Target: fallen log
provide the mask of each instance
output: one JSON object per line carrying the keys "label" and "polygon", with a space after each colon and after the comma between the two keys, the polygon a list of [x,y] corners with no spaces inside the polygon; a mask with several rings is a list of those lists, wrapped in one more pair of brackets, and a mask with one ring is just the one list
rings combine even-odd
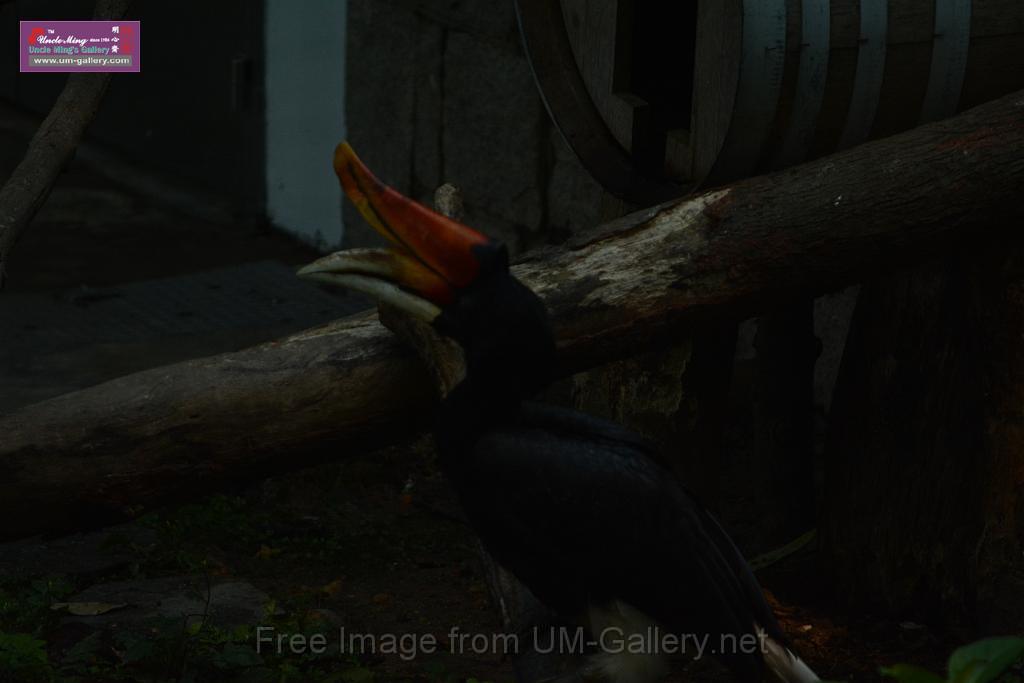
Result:
{"label": "fallen log", "polygon": [[[784,171],[627,216],[582,235],[561,246],[531,253],[514,271],[546,300],[555,326],[562,372],[566,374],[651,348],[701,321],[741,319],[770,304],[839,287],[887,265],[921,260],[964,240],[971,243],[1014,233],[1024,217],[1024,93],[1017,93],[950,119]],[[0,539],[60,531],[94,524],[261,475],[366,451],[420,429],[432,395],[430,378],[413,357],[368,313],[251,349],[145,371],[24,408],[0,420]]]}

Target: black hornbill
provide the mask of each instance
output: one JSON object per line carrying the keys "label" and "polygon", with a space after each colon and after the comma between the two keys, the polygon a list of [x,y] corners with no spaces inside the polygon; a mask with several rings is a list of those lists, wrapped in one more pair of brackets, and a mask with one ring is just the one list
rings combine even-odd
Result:
{"label": "black hornbill", "polygon": [[[390,249],[349,250],[329,255],[301,269],[300,275],[367,293],[433,325],[437,331],[459,343],[465,356],[464,376],[440,403],[434,430],[442,469],[457,492],[465,513],[489,552],[550,608],[563,615],[582,618],[594,632],[611,627],[621,634],[645,633],[654,624],[664,632],[704,638],[707,648],[744,680],[759,680],[767,669],[786,682],[819,680],[785,645],[785,637],[746,562],[720,525],[658,460],[642,438],[616,424],[569,410],[527,401],[550,381],[555,344],[545,307],[537,295],[510,274],[506,246],[400,195],[373,176],[345,142],[335,151],[334,166],[344,190],[370,224],[393,244]],[[664,667],[651,656],[602,653],[595,658],[594,671],[613,681],[655,680]]]}

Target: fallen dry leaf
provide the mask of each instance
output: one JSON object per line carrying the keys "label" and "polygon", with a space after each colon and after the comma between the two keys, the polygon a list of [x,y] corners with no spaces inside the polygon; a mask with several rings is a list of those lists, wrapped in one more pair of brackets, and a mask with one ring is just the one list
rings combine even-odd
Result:
{"label": "fallen dry leaf", "polygon": [[78,602],[62,602],[58,603],[53,603],[50,607],[53,611],[64,610],[70,614],[77,616],[96,616],[127,607],[126,603],[79,602]]}

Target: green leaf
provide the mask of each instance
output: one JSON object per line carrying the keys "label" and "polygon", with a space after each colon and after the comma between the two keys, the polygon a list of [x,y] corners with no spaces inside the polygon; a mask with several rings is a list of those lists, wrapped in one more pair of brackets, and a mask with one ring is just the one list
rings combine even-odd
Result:
{"label": "green leaf", "polygon": [[890,667],[884,667],[880,668],[880,673],[885,676],[896,679],[902,683],[946,683],[943,678],[921,667],[909,664],[897,664]]}
{"label": "green leaf", "polygon": [[229,637],[231,641],[238,642],[247,642],[252,636],[253,626],[246,624],[241,624],[232,629]]}
{"label": "green leaf", "polygon": [[951,655],[948,665],[950,683],[990,683],[1004,673],[1018,660],[1024,657],[1024,639],[1013,637],[996,637],[982,640],[958,649]]}
{"label": "green leaf", "polygon": [[122,609],[128,606],[126,603],[82,602],[57,602],[50,605],[50,609],[54,611],[65,611],[71,615],[80,616],[97,616],[105,614],[109,612]]}

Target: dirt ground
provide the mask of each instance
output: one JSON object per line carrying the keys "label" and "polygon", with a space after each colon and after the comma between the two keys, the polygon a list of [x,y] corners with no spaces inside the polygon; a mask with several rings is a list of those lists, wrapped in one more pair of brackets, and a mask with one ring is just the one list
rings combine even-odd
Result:
{"label": "dirt ground", "polygon": [[[429,439],[355,460],[308,470],[170,510],[158,510],[93,542],[112,558],[98,573],[62,574],[59,567],[37,567],[35,575],[8,579],[0,587],[0,631],[40,617],[35,634],[44,644],[50,663],[67,680],[108,680],[513,681],[512,660],[485,644],[477,651],[465,642],[457,656],[459,634],[498,634],[502,630],[483,578],[475,543],[446,485],[433,470]],[[939,671],[962,635],[851,612],[836,606],[818,575],[812,549],[759,573],[795,649],[826,681],[879,681],[878,666],[909,661]],[[91,598],[115,605],[131,600],[103,593],[103,587],[177,576],[191,577],[200,596],[207,585],[242,581],[257,588],[262,616],[244,623],[216,621],[194,632],[173,621],[170,626],[131,603],[102,616],[75,618],[40,607],[34,615],[26,605],[37,581],[64,582],[64,589],[43,601],[81,603],[92,586]],[[433,653],[421,647],[412,658],[388,651],[385,645],[352,654],[341,653],[341,629],[350,634],[430,634],[438,645]],[[271,640],[257,656],[222,662],[227,645],[254,651],[257,639],[322,634],[329,648],[326,657],[311,657],[286,641],[280,652]],[[697,661],[669,680],[731,680],[717,664]],[[137,655],[139,637],[153,645]],[[185,651],[184,658],[167,656],[166,649]],[[92,637],[94,647],[76,653]]]}

